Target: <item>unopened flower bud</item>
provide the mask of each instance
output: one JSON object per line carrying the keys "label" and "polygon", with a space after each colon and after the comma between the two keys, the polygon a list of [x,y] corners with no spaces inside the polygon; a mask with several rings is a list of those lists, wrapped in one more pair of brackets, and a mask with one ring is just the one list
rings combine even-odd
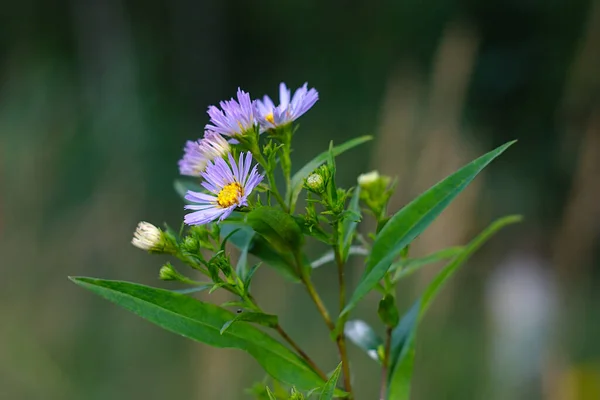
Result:
{"label": "unopened flower bud", "polygon": [[360,198],[367,206],[378,218],[382,217],[388,202],[393,192],[394,184],[391,184],[391,178],[384,175],[380,175],[378,171],[375,170],[361,175],[357,179],[360,190]]}
{"label": "unopened flower bud", "polygon": [[325,189],[325,183],[323,178],[320,174],[316,173],[312,173],[314,174],[309,175],[306,180],[306,186],[311,190],[317,193],[322,193]]}
{"label": "unopened flower bud", "polygon": [[163,236],[161,230],[155,226],[147,222],[140,222],[137,227],[132,240],[131,243],[135,246],[143,250],[150,251],[156,250],[160,249],[163,241]]}
{"label": "unopened flower bud", "polygon": [[199,252],[200,246],[199,242],[197,238],[192,236],[186,236],[183,240],[180,246],[181,250],[186,251],[186,252],[195,254]]}
{"label": "unopened flower bud", "polygon": [[167,263],[161,267],[159,271],[159,278],[164,281],[176,281],[186,283],[192,283],[194,282],[180,273],[169,263]]}
{"label": "unopened flower bud", "polygon": [[358,183],[361,188],[367,187],[377,182],[381,179],[381,177],[378,171],[376,170],[375,170],[368,173],[363,174],[359,175],[358,179]]}
{"label": "unopened flower bud", "polygon": [[293,387],[291,393],[289,400],[304,400],[305,398],[302,393],[298,391],[295,387]]}

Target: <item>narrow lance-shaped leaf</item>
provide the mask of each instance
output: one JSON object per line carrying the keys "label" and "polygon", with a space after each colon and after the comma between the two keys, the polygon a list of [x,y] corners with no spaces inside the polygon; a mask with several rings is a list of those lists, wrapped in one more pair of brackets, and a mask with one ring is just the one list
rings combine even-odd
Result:
{"label": "narrow lance-shaped leaf", "polygon": [[360,189],[358,185],[354,190],[354,192],[348,206],[348,211],[350,215],[345,216],[342,226],[342,235],[340,235],[341,242],[340,247],[342,250],[342,259],[345,263],[348,258],[350,249],[359,220],[360,222],[361,216],[359,203]]}
{"label": "narrow lance-shaped leaf", "polygon": [[267,385],[266,390],[267,394],[269,398],[269,400],[277,400],[277,399],[268,386]]}
{"label": "narrow lance-shaped leaf", "polygon": [[324,386],[319,396],[319,400],[329,400],[333,399],[334,394],[338,379],[341,371],[342,363],[339,363],[329,379]]}
{"label": "narrow lance-shaped leaf", "polygon": [[[293,211],[296,203],[297,198],[302,189],[303,182],[315,169],[325,162],[326,162],[329,156],[329,151],[325,151],[317,156],[309,162],[297,172],[293,176],[291,180],[290,190],[286,194],[286,198],[291,210]],[[363,136],[348,141],[338,146],[332,148],[333,155],[337,156],[350,149],[371,140],[373,136]]]}
{"label": "narrow lance-shaped leaf", "polygon": [[301,359],[289,349],[264,332],[248,323],[244,322],[235,323],[221,335],[220,330],[225,323],[234,318],[234,314],[213,304],[205,303],[184,295],[132,283],[79,277],[71,278],[73,282],[170,331],[215,347],[240,349],[252,355],[269,375],[282,382],[306,390],[324,385],[324,381]]}
{"label": "narrow lance-shaped leaf", "polygon": [[251,227],[237,223],[232,223],[226,222],[221,225],[221,231],[223,235],[235,229],[239,229],[235,234],[230,237],[229,242],[234,244],[240,250],[247,248],[248,253],[257,257],[263,261],[269,266],[275,269],[285,277],[295,282],[299,280],[296,272],[293,266],[293,258],[289,255],[277,253],[263,237],[255,233]]}
{"label": "narrow lance-shaped leaf", "polygon": [[[328,250],[330,251],[325,252],[322,256],[315,260],[311,262],[311,268],[318,268],[322,266],[335,260],[335,255],[333,250]],[[348,250],[348,255],[359,255],[364,256],[368,255],[368,249],[360,246],[351,246]]]}
{"label": "narrow lance-shaped leaf", "polygon": [[389,270],[391,272],[395,272],[393,279],[394,282],[411,275],[417,271],[423,266],[451,258],[459,254],[465,248],[461,246],[457,246],[444,249],[419,258],[410,258],[394,263]]}
{"label": "narrow lance-shaped leaf", "polygon": [[415,302],[411,309],[402,319],[399,324],[394,330],[392,336],[392,345],[390,357],[391,363],[388,378],[388,400],[408,400],[410,395],[410,386],[413,370],[415,351],[415,339],[417,327],[431,303],[446,282],[469,258],[479,248],[500,229],[506,226],[521,221],[521,216],[507,216],[494,222],[467,245],[462,252],[453,259],[448,265],[443,268],[428,286],[420,299]]}
{"label": "narrow lance-shaped leaf", "polygon": [[386,224],[377,235],[365,270],[358,285],[342,313],[344,315],[351,311],[362,298],[379,283],[389,269],[394,259],[398,257],[402,250],[429,226],[452,201],[488,164],[514,143],[514,141],[501,146],[496,149],[473,161],[435,185],[395,214]]}
{"label": "narrow lance-shaped leaf", "polygon": [[293,217],[277,208],[263,206],[253,209],[246,217],[247,223],[259,234],[267,240],[277,252],[284,253],[290,252],[294,254],[298,253],[303,243],[304,238],[301,228]]}

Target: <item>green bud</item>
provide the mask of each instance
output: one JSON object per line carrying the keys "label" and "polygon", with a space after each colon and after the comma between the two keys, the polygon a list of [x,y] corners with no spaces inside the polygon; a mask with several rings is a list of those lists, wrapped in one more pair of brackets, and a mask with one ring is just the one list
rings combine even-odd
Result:
{"label": "green bud", "polygon": [[378,173],[378,171],[374,171],[360,175],[358,178],[358,184],[360,188],[360,198],[375,215],[380,219],[384,217],[385,210],[393,192],[393,184],[390,186],[391,178],[387,176],[383,176]]}
{"label": "green bud", "polygon": [[326,191],[328,182],[330,181],[331,174],[327,165],[323,165],[318,168],[311,174],[305,179],[304,187],[308,190],[317,194],[322,194]]}
{"label": "green bud", "polygon": [[383,323],[387,326],[392,328],[396,326],[399,322],[399,315],[398,310],[395,304],[395,300],[394,295],[386,294],[379,303],[378,310],[378,314]]}
{"label": "green bud", "polygon": [[297,391],[295,387],[293,387],[291,391],[291,395],[289,399],[290,400],[304,400],[304,398],[303,394],[298,391]]}
{"label": "green bud", "polygon": [[180,246],[181,250],[185,252],[191,253],[194,254],[198,254],[200,248],[200,244],[198,239],[192,236],[186,236]]}
{"label": "green bud", "polygon": [[192,283],[194,282],[180,273],[168,262],[160,268],[159,273],[159,278],[164,281],[176,281],[186,283]]}
{"label": "green bud", "polygon": [[378,360],[382,362],[386,362],[385,357],[385,346],[382,344],[378,346],[376,351]]}
{"label": "green bud", "polygon": [[379,175],[379,171],[375,170],[368,173],[363,174],[359,175],[357,180],[359,185],[363,191],[377,191],[381,192],[385,190],[391,181],[391,177]]}
{"label": "green bud", "polygon": [[215,279],[215,276],[218,276],[218,270],[222,271],[227,278],[231,278],[233,274],[233,269],[230,262],[229,258],[224,251],[220,251],[214,255],[208,263],[208,269],[211,274],[211,276],[215,282],[219,282],[221,279]]}
{"label": "green bud", "polygon": [[306,180],[306,184],[307,188],[316,193],[323,193],[325,189],[324,180],[322,176],[318,174],[312,173],[314,174],[309,175],[307,179]]}

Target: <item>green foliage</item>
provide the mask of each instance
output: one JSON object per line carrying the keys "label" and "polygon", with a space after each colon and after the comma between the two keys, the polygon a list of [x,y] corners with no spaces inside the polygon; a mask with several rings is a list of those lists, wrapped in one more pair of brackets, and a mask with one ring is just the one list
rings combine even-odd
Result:
{"label": "green foliage", "polygon": [[[296,128],[292,108],[281,114],[279,109],[256,111],[262,115],[232,120],[234,113],[221,116],[228,121],[221,127],[237,142],[228,144],[223,136],[208,134],[199,143],[190,142],[181,164],[187,173],[207,180],[208,185],[192,179],[178,180],[174,186],[179,195],[195,200],[185,208],[192,211],[178,232],[169,228],[162,230],[147,222],[138,223],[132,244],[143,250],[172,257],[190,268],[189,273],[204,275],[206,281],[198,281],[168,261],[159,270],[161,280],[192,285],[191,289],[170,291],[131,283],[84,278],[71,278],[75,283],[172,332],[215,347],[239,349],[250,354],[273,379],[269,384],[262,382],[252,388],[251,393],[260,400],[302,400],[317,394],[321,400],[344,398],[355,400],[346,341],[350,340],[382,365],[381,393],[387,391],[389,399],[408,399],[413,366],[415,333],[420,319],[443,284],[486,239],[502,226],[517,221],[515,217],[498,221],[467,246],[445,249],[421,258],[409,258],[409,246],[483,169],[514,142],[508,143],[475,160],[432,187],[393,215],[388,215],[389,201],[396,187],[394,180],[375,171],[358,176],[356,187],[344,188],[337,185],[336,156],[370,140],[368,135],[334,146],[332,141],[328,150],[315,157],[292,176],[291,147]],[[291,281],[302,285],[321,316],[338,351],[340,362],[330,378],[280,325],[278,316],[266,313],[254,298],[251,288],[256,271],[263,263]],[[395,285],[402,279],[426,265],[449,258],[453,259],[401,320],[395,298]],[[337,309],[340,315],[330,314],[312,280],[312,269],[330,263],[336,268],[339,292]],[[361,299],[375,289],[383,294],[376,311],[385,328],[385,341],[368,325],[361,320],[346,322],[349,314]],[[363,274],[347,302],[345,275],[350,254],[367,256]],[[205,290],[225,291],[233,297],[219,307],[185,295]],[[317,240],[329,248],[324,255],[311,263],[304,249],[307,240]],[[375,232],[358,232],[364,213],[375,220]],[[307,190],[305,213],[293,212],[303,187]],[[282,176],[286,192],[281,192],[276,182]],[[269,332],[279,335],[287,347],[270,336]],[[343,390],[336,386],[343,375]],[[317,99],[313,90],[305,96]],[[235,314],[223,307],[236,307]],[[252,159],[259,165],[244,164]],[[301,91],[295,101],[303,101]]]}
{"label": "green foliage", "polygon": [[492,236],[499,230],[506,226],[521,221],[521,216],[508,216],[498,220],[493,223],[469,243],[447,266],[443,268],[429,285],[421,297],[404,317],[398,326],[393,332],[392,337],[391,363],[389,371],[389,379],[388,400],[408,400],[410,395],[410,384],[412,375],[415,352],[415,337],[418,324],[433,300],[446,282],[468,259],[476,251]]}
{"label": "green foliage", "polygon": [[322,389],[319,396],[319,400],[329,400],[333,399],[334,394],[335,390],[342,368],[342,364],[340,363],[333,372],[331,376]]}
{"label": "green foliage", "polygon": [[[286,197],[290,206],[290,209],[293,210],[305,179],[318,167],[322,164],[326,162],[329,156],[329,150],[320,154],[310,161],[297,172],[293,176],[291,180],[291,185]],[[372,140],[372,136],[363,136],[348,141],[338,146],[333,147],[332,152],[335,156],[339,155],[346,151],[366,142]]]}
{"label": "green foliage", "polygon": [[377,235],[364,272],[358,284],[342,314],[348,314],[364,296],[377,285],[380,280],[386,275],[394,259],[400,255],[401,251],[432,223],[435,218],[444,210],[459,193],[463,191],[474,178],[493,160],[515,142],[509,142],[470,163],[432,187],[394,215]]}
{"label": "green foliage", "polygon": [[418,258],[410,258],[401,260],[393,264],[390,268],[389,272],[396,272],[393,276],[393,281],[397,282],[402,279],[411,275],[424,266],[451,258],[457,255],[463,251],[463,247],[458,246],[444,249],[433,253],[424,257]]}
{"label": "green foliage", "polygon": [[301,229],[293,217],[277,208],[263,206],[256,208],[249,213],[246,218],[246,222],[259,234],[264,237],[274,250],[283,254],[289,253],[296,254],[299,252],[304,240],[304,237]]}
{"label": "green foliage", "polygon": [[394,296],[390,294],[386,294],[379,302],[378,310],[378,314],[381,320],[386,326],[390,327],[394,327],[398,324],[399,320],[399,315],[398,310],[395,304],[395,300]]}
{"label": "green foliage", "polygon": [[[229,241],[242,251],[242,257],[245,252],[253,255],[265,262],[265,264],[273,268],[290,280],[294,281],[298,281],[298,276],[296,271],[293,266],[293,260],[289,254],[281,254],[271,247],[267,241],[263,236],[259,235],[250,227],[236,223],[234,224],[227,223],[223,225],[222,231],[226,232],[238,229],[230,238]],[[241,270],[247,267],[243,265],[235,269]],[[249,271],[242,273],[249,274]]]}
{"label": "green foliage", "polygon": [[348,207],[348,212],[343,221],[339,247],[341,248],[341,255],[342,261],[346,262],[350,253],[350,249],[353,242],[356,229],[361,218],[359,199],[360,195],[360,187],[356,187]]}
{"label": "green foliage", "polygon": [[264,326],[273,328],[278,325],[278,318],[276,315],[272,315],[258,312],[242,312],[234,317],[234,318],[226,322],[222,327],[220,331],[221,335],[234,323],[242,321],[256,323]]}
{"label": "green foliage", "polygon": [[224,325],[235,318],[234,314],[213,304],[205,303],[184,295],[164,290],[126,282],[104,280],[80,277],[73,277],[73,282],[166,329],[183,336],[215,347],[240,349],[252,355],[268,374],[278,380],[305,390],[323,385],[323,380],[295,354],[265,333],[246,322],[236,322],[221,334],[221,330]]}

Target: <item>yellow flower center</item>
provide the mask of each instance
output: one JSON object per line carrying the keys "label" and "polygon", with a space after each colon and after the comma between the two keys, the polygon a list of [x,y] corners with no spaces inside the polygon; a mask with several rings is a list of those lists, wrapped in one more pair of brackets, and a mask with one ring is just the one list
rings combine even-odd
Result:
{"label": "yellow flower center", "polygon": [[219,207],[223,208],[227,208],[232,206],[238,203],[240,198],[243,196],[243,189],[241,185],[237,182],[233,182],[224,186],[217,196],[217,203]]}
{"label": "yellow flower center", "polygon": [[274,116],[272,112],[268,114],[265,117],[266,120],[272,124],[275,124],[274,120]]}

